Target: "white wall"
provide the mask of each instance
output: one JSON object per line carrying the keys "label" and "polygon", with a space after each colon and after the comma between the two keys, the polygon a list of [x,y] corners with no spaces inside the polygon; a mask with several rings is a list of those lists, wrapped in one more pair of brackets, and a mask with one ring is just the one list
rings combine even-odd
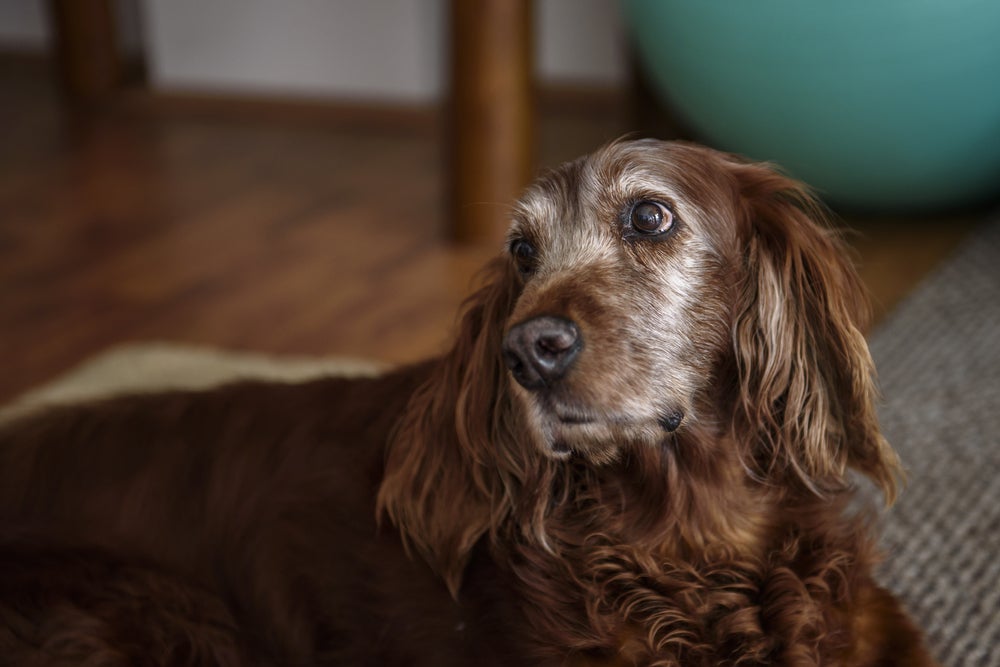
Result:
{"label": "white wall", "polygon": [[[152,86],[163,90],[236,92],[378,99],[417,103],[437,99],[444,89],[447,45],[447,0],[139,0],[118,0],[125,45],[143,39]],[[535,0],[537,77],[541,82],[604,86],[617,84],[625,79],[624,37],[617,0]],[[43,10],[44,0],[0,0],[0,44],[24,44],[42,49],[48,40]]]}
{"label": "white wall", "polygon": [[149,40],[150,70],[153,84],[164,89],[203,89],[392,98],[416,100],[433,96],[441,87],[443,24],[441,0],[289,0],[146,0],[146,35]]}
{"label": "white wall", "polygon": [[627,77],[625,33],[618,0],[535,0],[537,76],[541,81],[590,85],[617,85],[623,83]]}
{"label": "white wall", "polygon": [[[50,46],[51,38],[45,0],[0,0],[0,48],[11,51],[36,52],[43,52]],[[140,30],[140,9],[137,4],[138,0],[115,0],[114,9],[122,49],[129,53],[137,53],[143,50],[142,38]]]}
{"label": "white wall", "polygon": [[44,11],[43,0],[0,0],[0,45],[12,50],[33,50],[38,51],[44,49],[48,43],[48,36],[47,21]]}

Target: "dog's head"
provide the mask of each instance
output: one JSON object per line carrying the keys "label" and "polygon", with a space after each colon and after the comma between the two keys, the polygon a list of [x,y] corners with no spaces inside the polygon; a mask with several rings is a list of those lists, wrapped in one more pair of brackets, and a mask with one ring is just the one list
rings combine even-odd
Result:
{"label": "dog's head", "polygon": [[509,262],[521,289],[503,323],[502,356],[513,380],[511,386],[540,449],[551,458],[578,456],[597,464],[616,459],[631,447],[660,447],[694,424],[730,434],[753,473],[771,478],[786,473],[817,492],[840,484],[849,465],[871,475],[891,496],[895,461],[879,433],[873,410],[874,389],[871,360],[862,334],[867,312],[862,287],[839,239],[823,225],[820,211],[803,186],[766,167],[690,144],[637,141],[616,143],[540,178],[517,203],[508,242]]}

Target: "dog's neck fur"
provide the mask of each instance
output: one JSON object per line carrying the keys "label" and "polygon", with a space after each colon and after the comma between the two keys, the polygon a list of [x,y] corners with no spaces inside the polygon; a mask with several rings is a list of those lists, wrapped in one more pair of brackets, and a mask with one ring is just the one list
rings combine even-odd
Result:
{"label": "dog's neck fur", "polygon": [[[675,655],[678,664],[697,664],[716,655],[704,642],[723,646],[727,639],[764,664],[780,651],[802,651],[805,665],[830,623],[826,611],[852,595],[859,573],[867,571],[868,537],[830,519],[839,511],[839,499],[792,498],[751,478],[737,456],[736,442],[694,426],[670,436],[660,448],[631,451],[617,463],[598,469],[583,463],[564,463],[549,481],[550,503],[544,522],[546,545],[507,534],[493,546],[520,582],[524,608],[541,653],[562,661],[571,655],[587,664],[615,664],[651,655]],[[775,632],[765,637],[758,618],[740,618],[730,610],[743,608],[760,604],[761,615],[774,615]],[[769,599],[780,583],[796,581],[797,593]],[[781,618],[784,609],[810,609],[810,613],[797,618]]]}
{"label": "dog's neck fur", "polygon": [[[545,478],[534,481],[547,492],[525,501],[544,504],[544,509],[532,508],[536,515],[544,510],[542,522],[547,548],[555,552],[596,535],[644,550],[661,558],[678,561],[726,550],[736,545],[745,553],[757,553],[771,528],[764,519],[777,499],[765,488],[749,479],[738,458],[736,442],[707,433],[697,425],[666,436],[659,447],[644,446],[628,447],[616,462],[596,467],[582,460],[550,463],[540,460],[535,469],[544,470]],[[511,523],[522,525],[531,517],[524,516]]]}

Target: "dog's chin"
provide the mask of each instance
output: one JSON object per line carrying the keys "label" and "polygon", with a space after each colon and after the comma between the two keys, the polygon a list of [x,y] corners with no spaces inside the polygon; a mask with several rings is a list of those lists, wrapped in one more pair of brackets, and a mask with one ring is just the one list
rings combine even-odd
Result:
{"label": "dog's chin", "polygon": [[659,446],[669,435],[664,429],[662,420],[645,416],[639,417],[617,414],[610,415],[593,410],[567,409],[560,406],[548,405],[529,395],[526,399],[531,427],[535,433],[538,446],[543,455],[556,460],[583,459],[594,465],[604,465],[616,462],[628,448],[646,446]]}

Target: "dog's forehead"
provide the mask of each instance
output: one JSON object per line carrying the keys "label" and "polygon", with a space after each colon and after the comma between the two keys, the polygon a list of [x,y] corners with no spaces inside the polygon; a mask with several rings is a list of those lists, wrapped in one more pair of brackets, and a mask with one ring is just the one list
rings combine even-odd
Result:
{"label": "dog's forehead", "polygon": [[638,141],[614,143],[587,157],[566,164],[545,174],[532,184],[515,206],[512,234],[533,236],[543,243],[553,234],[563,235],[574,232],[592,235],[596,233],[613,238],[618,234],[621,215],[636,201],[654,199],[670,204],[678,215],[695,226],[712,218],[725,203],[721,186],[721,171],[709,153],[703,149],[663,142]]}

